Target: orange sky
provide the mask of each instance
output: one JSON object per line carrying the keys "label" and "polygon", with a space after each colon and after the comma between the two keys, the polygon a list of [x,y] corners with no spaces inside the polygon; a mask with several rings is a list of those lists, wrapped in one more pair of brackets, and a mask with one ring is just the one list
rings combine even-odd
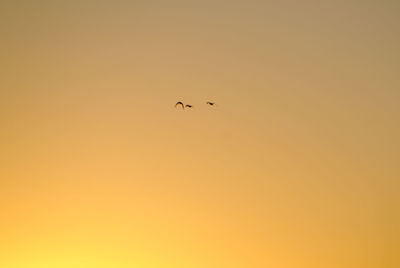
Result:
{"label": "orange sky", "polygon": [[[400,215],[399,179],[400,175],[400,73],[400,5],[398,1],[316,1],[228,1],[224,0],[182,1],[60,1],[41,0],[37,1],[3,1],[0,5],[1,30],[0,99],[1,140],[0,199],[0,268],[100,268],[105,267],[128,268],[265,267],[284,268],[341,267],[388,268],[400,266]],[[173,108],[178,99],[195,106],[193,110],[181,111]],[[218,107],[205,106],[208,100],[217,101]]]}

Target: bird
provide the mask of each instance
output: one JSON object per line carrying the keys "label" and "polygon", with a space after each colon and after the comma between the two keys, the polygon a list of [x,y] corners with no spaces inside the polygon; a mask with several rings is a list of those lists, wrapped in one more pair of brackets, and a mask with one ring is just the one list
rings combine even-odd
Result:
{"label": "bird", "polygon": [[179,103],[178,101],[175,105],[175,107],[176,109],[178,105],[181,105],[182,109],[185,109],[185,107],[183,103],[179,101]]}
{"label": "bird", "polygon": [[215,102],[208,102],[210,101],[207,102],[205,103],[211,106],[214,106],[215,104]]}
{"label": "bird", "polygon": [[190,108],[192,108],[194,106],[187,104],[186,103],[185,107]]}

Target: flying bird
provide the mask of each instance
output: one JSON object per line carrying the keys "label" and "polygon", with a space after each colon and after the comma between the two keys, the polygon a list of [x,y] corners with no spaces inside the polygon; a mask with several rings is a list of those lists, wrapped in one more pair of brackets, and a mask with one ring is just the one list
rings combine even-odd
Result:
{"label": "flying bird", "polygon": [[187,104],[186,103],[185,107],[190,108],[192,108],[194,106]]}
{"label": "flying bird", "polygon": [[175,107],[176,109],[178,105],[179,107],[179,105],[183,108],[181,109],[185,109],[185,107],[183,103],[179,101],[179,103],[178,101],[175,105]]}
{"label": "flying bird", "polygon": [[215,104],[215,102],[208,102],[210,101],[207,102],[205,103],[211,106],[214,106]]}

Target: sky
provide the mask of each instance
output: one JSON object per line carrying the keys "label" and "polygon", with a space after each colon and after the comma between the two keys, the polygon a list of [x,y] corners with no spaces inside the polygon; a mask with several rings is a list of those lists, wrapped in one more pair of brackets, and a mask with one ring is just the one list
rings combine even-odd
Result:
{"label": "sky", "polygon": [[[399,267],[400,229],[400,104],[400,2],[393,0],[302,1],[152,0],[142,1],[62,0],[6,1],[0,2],[0,121],[1,125],[0,140],[0,266],[6,268],[96,268],[111,267],[122,268],[239,267],[310,268]],[[178,100],[195,107],[184,111],[173,108]],[[217,107],[206,106],[206,101],[216,101]]]}

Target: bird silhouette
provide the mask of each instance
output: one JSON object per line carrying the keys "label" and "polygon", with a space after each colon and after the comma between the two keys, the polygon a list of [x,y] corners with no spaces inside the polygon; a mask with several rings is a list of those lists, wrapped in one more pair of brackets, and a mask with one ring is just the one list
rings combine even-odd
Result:
{"label": "bird silhouette", "polygon": [[185,107],[190,108],[192,108],[194,106],[187,104],[186,103]]}
{"label": "bird silhouette", "polygon": [[176,109],[178,105],[179,107],[179,105],[183,108],[181,109],[185,109],[185,107],[183,103],[179,101],[179,103],[178,101],[175,105],[175,107]]}
{"label": "bird silhouette", "polygon": [[214,106],[215,104],[215,102],[208,102],[210,101],[207,102],[205,103],[211,106]]}

